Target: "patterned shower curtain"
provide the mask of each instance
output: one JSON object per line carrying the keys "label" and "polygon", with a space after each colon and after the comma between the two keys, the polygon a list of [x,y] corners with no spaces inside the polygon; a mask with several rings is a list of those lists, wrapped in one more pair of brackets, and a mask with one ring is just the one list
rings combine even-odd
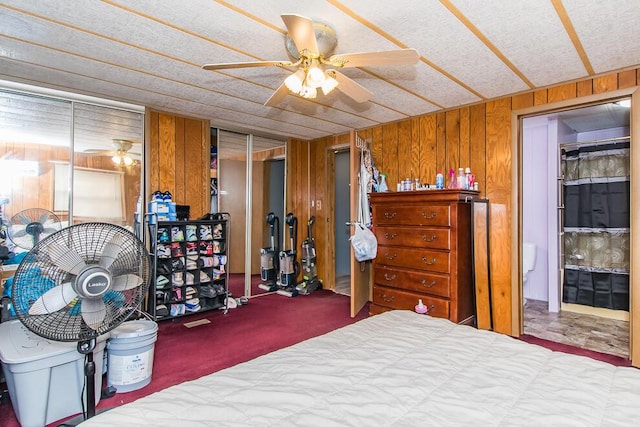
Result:
{"label": "patterned shower curtain", "polygon": [[629,138],[614,142],[591,145],[582,145],[577,148],[570,147],[561,151],[561,165],[564,178],[563,188],[564,210],[563,250],[564,260],[563,302],[620,310],[629,310],[630,224]]}

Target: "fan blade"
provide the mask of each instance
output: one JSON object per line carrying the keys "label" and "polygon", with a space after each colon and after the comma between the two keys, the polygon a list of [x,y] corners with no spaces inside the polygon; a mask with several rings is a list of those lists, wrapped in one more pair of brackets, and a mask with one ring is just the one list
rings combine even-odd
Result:
{"label": "fan blade", "polygon": [[43,230],[43,234],[52,234],[60,230],[57,229],[55,228],[44,228]]}
{"label": "fan blade", "polygon": [[81,314],[84,321],[88,326],[95,330],[99,329],[106,315],[106,307],[102,298],[83,298],[81,301]]}
{"label": "fan blade", "polygon": [[99,261],[99,265],[107,269],[111,266],[122,250],[123,239],[122,235],[118,235],[113,236],[113,237],[105,246],[103,250]]}
{"label": "fan blade", "polygon": [[112,282],[111,289],[117,291],[123,291],[135,288],[136,287],[143,283],[143,279],[135,274],[127,274],[115,277],[114,277]]}
{"label": "fan blade", "polygon": [[272,95],[264,104],[266,106],[272,107],[277,105],[278,104],[289,94],[289,90],[283,82],[278,88]]}
{"label": "fan blade", "polygon": [[335,70],[331,70],[331,74],[334,74],[334,78],[338,81],[337,89],[344,93],[353,99],[357,102],[361,103],[369,101],[373,96],[371,92],[348,77],[341,73]]}
{"label": "fan blade", "polygon": [[22,212],[20,212],[15,216],[19,218],[22,224],[23,225],[27,225],[31,223],[32,221],[31,219]]}
{"label": "fan blade", "polygon": [[283,14],[281,16],[287,28],[289,35],[294,42],[299,52],[301,53],[305,50],[311,53],[318,54],[319,52],[312,19],[296,14]]}
{"label": "fan blade", "polygon": [[239,68],[246,68],[261,67],[272,66],[287,67],[292,65],[292,62],[288,61],[256,61],[252,62],[242,62],[230,63],[208,64],[203,65],[202,68],[206,70],[217,70]]}
{"label": "fan blade", "polygon": [[27,233],[25,229],[24,229],[16,231],[12,235],[12,237],[17,238],[22,237],[27,235]]}
{"label": "fan blade", "polygon": [[65,307],[74,300],[78,296],[74,290],[71,282],[66,282],[59,286],[54,287],[46,292],[37,299],[29,309],[29,315],[36,315],[51,314]]}
{"label": "fan blade", "polygon": [[51,243],[46,249],[47,252],[53,263],[60,268],[65,271],[72,274],[77,275],[86,267],[86,264],[80,255],[74,251],[57,243]]}
{"label": "fan blade", "polygon": [[376,66],[391,66],[412,65],[418,62],[419,55],[416,49],[410,48],[407,49],[377,52],[354,53],[348,54],[339,54],[331,56],[328,60],[332,66],[341,67],[353,67]]}

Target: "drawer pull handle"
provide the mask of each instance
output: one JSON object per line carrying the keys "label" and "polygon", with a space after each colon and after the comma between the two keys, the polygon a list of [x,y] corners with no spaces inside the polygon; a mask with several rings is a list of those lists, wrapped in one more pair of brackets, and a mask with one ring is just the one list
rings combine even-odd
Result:
{"label": "drawer pull handle", "polygon": [[385,212],[384,215],[386,219],[391,219],[395,218],[397,213],[396,212],[388,213],[390,212]]}
{"label": "drawer pull handle", "polygon": [[388,296],[386,294],[382,294],[381,297],[382,300],[388,303],[390,303],[394,301],[395,297],[394,295]]}
{"label": "drawer pull handle", "polygon": [[438,237],[434,234],[430,236],[430,237],[425,234],[422,237],[424,241],[428,242],[432,242]]}
{"label": "drawer pull handle", "polygon": [[438,257],[434,257],[430,260],[426,259],[428,258],[424,256],[422,257],[422,261],[428,265],[432,265],[436,262],[437,258]]}
{"label": "drawer pull handle", "polygon": [[421,282],[421,283],[424,287],[429,288],[433,287],[436,283],[436,281],[435,280],[427,284],[425,279],[424,278]]}
{"label": "drawer pull handle", "polygon": [[397,238],[397,233],[388,234],[386,231],[384,234],[385,239],[391,240],[395,239],[396,236]]}
{"label": "drawer pull handle", "polygon": [[395,280],[396,276],[397,275],[393,274],[390,276],[386,273],[384,273],[384,277],[387,281],[391,281]]}
{"label": "drawer pull handle", "polygon": [[422,212],[422,216],[426,219],[431,219],[435,218],[437,214],[435,214],[437,213],[432,211],[431,214],[428,215],[426,212]]}
{"label": "drawer pull handle", "polygon": [[394,253],[390,255],[387,253],[385,253],[384,257],[389,260],[392,260],[396,258],[398,256],[396,255],[398,254]]}

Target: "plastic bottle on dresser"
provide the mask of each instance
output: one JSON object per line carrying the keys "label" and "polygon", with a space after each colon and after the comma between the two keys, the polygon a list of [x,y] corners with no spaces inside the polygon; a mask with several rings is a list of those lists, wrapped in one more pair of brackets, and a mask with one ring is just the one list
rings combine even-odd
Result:
{"label": "plastic bottle on dresser", "polygon": [[465,172],[465,189],[470,189],[472,188],[472,184],[470,184],[471,175],[471,171],[469,167],[466,167]]}
{"label": "plastic bottle on dresser", "polygon": [[459,168],[457,178],[457,188],[460,189],[464,189],[465,187],[466,176],[465,176],[463,168]]}
{"label": "plastic bottle on dresser", "polygon": [[444,177],[442,173],[443,172],[438,172],[436,176],[436,189],[444,189]]}

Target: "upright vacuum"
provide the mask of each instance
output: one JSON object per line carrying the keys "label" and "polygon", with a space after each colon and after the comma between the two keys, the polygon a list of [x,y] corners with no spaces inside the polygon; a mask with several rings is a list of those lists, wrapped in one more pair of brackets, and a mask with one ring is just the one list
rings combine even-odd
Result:
{"label": "upright vacuum", "polygon": [[294,297],[298,295],[297,284],[297,278],[300,272],[300,265],[296,259],[297,255],[296,249],[297,243],[297,219],[291,212],[286,215],[286,221],[289,231],[289,249],[282,250],[279,255],[280,278],[278,294],[289,297]]}
{"label": "upright vacuum", "polygon": [[270,247],[265,247],[260,249],[261,259],[261,277],[262,283],[258,285],[259,288],[269,292],[273,292],[278,290],[278,284],[279,260],[278,258],[280,233],[279,222],[279,218],[272,212],[267,214],[266,220],[270,233]]}
{"label": "upright vacuum", "polygon": [[317,277],[316,255],[315,242],[312,233],[312,227],[315,221],[315,216],[311,216],[308,221],[307,228],[308,235],[301,245],[301,252],[302,280],[296,287],[299,293],[303,295],[308,295],[322,286],[322,282]]}

